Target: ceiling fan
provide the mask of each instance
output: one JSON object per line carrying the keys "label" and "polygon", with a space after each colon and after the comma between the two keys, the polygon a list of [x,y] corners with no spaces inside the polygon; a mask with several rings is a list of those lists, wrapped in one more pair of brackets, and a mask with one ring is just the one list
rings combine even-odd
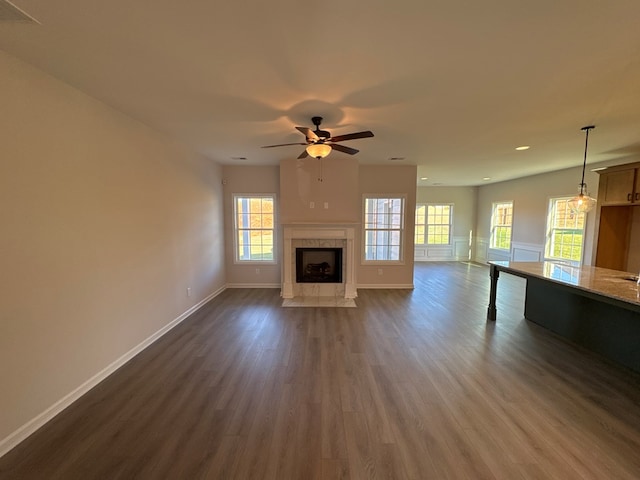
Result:
{"label": "ceiling fan", "polygon": [[315,130],[305,127],[294,127],[306,136],[306,143],[299,142],[264,146],[261,148],[269,148],[294,145],[306,145],[307,147],[298,157],[298,159],[305,158],[310,155],[316,158],[321,158],[325,157],[334,149],[341,152],[353,155],[359,152],[359,150],[338,144],[338,142],[363,138],[373,137],[375,135],[370,131],[364,131],[332,137],[329,131],[324,130],[320,130],[320,125],[323,119],[322,117],[316,116],[311,119],[316,128]]}

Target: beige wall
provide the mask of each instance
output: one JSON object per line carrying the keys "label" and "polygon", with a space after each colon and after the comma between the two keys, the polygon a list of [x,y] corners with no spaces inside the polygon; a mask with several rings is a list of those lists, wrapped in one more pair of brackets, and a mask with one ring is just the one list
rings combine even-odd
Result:
{"label": "beige wall", "polygon": [[471,259],[472,241],[475,236],[477,187],[458,187],[432,186],[428,187],[417,187],[417,203],[428,204],[453,204],[453,224],[449,243],[445,245],[415,244],[415,257],[416,262],[443,261],[462,261]]}
{"label": "beige wall", "polygon": [[[550,197],[572,196],[578,193],[578,185],[581,179],[582,167],[577,167],[558,171],[479,187],[477,210],[477,230],[479,238],[488,240],[490,234],[491,212],[493,202],[506,201],[513,201],[514,211],[512,237],[512,243],[522,243],[533,248],[544,248],[548,207]],[[591,265],[595,219],[595,210],[587,214],[587,224],[585,238],[585,247],[583,255],[583,264]],[[585,177],[589,192],[593,197],[597,196],[598,186],[598,174],[587,169]],[[597,165],[590,165],[589,168],[593,168]]]}
{"label": "beige wall", "polygon": [[[222,166],[222,172],[224,187],[225,249],[225,258],[227,283],[230,287],[271,286],[280,287],[282,247],[282,230],[279,224],[280,210],[279,205],[281,201],[279,191],[279,166]],[[276,194],[276,220],[278,224],[275,241],[276,247],[276,264],[239,264],[235,262],[234,236],[233,199],[234,194]]]}
{"label": "beige wall", "polygon": [[363,197],[368,194],[406,194],[405,215],[405,232],[403,249],[404,261],[402,265],[379,265],[365,264],[362,260],[362,235],[358,230],[357,238],[359,249],[359,262],[357,274],[357,284],[362,287],[392,287],[397,286],[408,287],[413,285],[414,258],[413,260],[417,170],[417,166],[365,166],[361,165],[359,169],[359,211],[363,212]]}
{"label": "beige wall", "polygon": [[[279,167],[223,166],[225,209],[226,277],[229,286],[279,286],[281,281],[282,251],[282,225],[289,223],[349,223],[357,225],[357,269],[356,276],[358,285],[366,286],[411,286],[413,282],[413,241],[417,170],[415,166],[358,166],[357,161],[342,155],[323,159],[323,182],[318,182],[318,159],[284,160]],[[278,198],[277,265],[259,264],[241,265],[234,262],[233,229],[233,193],[276,193]],[[365,265],[361,263],[362,249],[362,238],[359,231],[362,220],[363,198],[364,193],[405,194],[407,198],[405,220],[405,256],[403,265]],[[328,202],[328,208],[324,209],[324,202]],[[310,208],[310,202],[314,202],[314,208]],[[382,268],[382,275],[377,274]]]}
{"label": "beige wall", "polygon": [[224,287],[221,177],[219,167],[166,141],[150,129],[70,87],[0,52],[0,130],[3,136],[0,145],[0,252],[1,258],[0,303],[0,450],[16,431],[199,302]]}
{"label": "beige wall", "polygon": [[454,213],[453,236],[469,236],[469,232],[475,229],[476,218],[475,217],[478,187],[456,187],[435,186],[431,187],[417,187],[416,203],[431,203],[454,204]]}
{"label": "beige wall", "polygon": [[282,160],[280,167],[281,198],[280,207],[281,216],[280,220],[282,224],[297,223],[347,223],[360,222],[360,203],[358,195],[359,172],[357,159],[338,153],[320,160],[313,158]]}

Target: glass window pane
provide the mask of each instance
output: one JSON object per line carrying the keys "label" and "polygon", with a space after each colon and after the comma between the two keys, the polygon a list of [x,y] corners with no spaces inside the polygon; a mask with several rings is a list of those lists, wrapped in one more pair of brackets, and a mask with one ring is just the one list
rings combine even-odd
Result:
{"label": "glass window pane", "polygon": [[260,195],[258,196],[239,196],[235,198],[235,211],[237,233],[236,239],[237,261],[274,261],[275,199],[271,196]]}
{"label": "glass window pane", "polygon": [[[400,256],[394,253],[399,252],[402,241],[404,214],[404,198],[378,197],[380,198],[366,198],[364,202],[364,245],[365,259],[382,261],[395,260],[400,260]],[[415,216],[415,233],[414,240],[416,244],[424,242],[424,236],[427,205],[416,205]],[[391,245],[399,247],[394,250],[390,249]]]}
{"label": "glass window pane", "polygon": [[441,245],[450,243],[450,239],[448,234],[452,221],[452,205],[448,204],[434,204],[432,205],[428,205],[427,228],[427,244]]}
{"label": "glass window pane", "polygon": [[585,214],[576,214],[570,211],[568,207],[569,197],[552,199],[549,204],[549,216],[547,224],[547,234],[545,248],[545,258],[567,260],[577,262],[581,261],[585,221]]}
{"label": "glass window pane", "polygon": [[490,244],[491,248],[506,249],[510,249],[511,230],[513,206],[512,202],[506,202],[502,203],[493,203],[493,209]]}

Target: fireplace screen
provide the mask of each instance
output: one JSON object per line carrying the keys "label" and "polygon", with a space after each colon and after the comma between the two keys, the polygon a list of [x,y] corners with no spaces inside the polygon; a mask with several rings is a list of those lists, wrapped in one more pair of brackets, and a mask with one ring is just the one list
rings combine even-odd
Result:
{"label": "fireplace screen", "polygon": [[296,282],[301,283],[342,283],[342,248],[296,248]]}

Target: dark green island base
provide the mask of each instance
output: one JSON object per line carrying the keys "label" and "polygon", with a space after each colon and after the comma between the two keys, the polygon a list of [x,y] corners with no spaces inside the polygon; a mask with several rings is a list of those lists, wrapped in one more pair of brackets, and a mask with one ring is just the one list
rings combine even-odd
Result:
{"label": "dark green island base", "polygon": [[496,301],[499,272],[504,272],[527,279],[524,317],[584,347],[640,373],[640,303],[637,283],[631,280],[634,274],[594,267],[574,267],[546,262],[490,262],[491,287],[487,319],[495,321],[497,314]]}

